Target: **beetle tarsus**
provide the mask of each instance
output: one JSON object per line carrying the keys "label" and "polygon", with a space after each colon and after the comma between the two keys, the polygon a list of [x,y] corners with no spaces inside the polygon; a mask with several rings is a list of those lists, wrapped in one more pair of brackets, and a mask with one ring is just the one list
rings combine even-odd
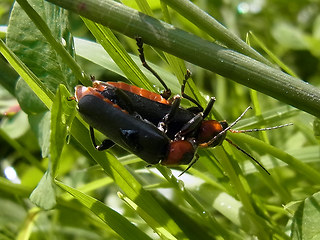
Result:
{"label": "beetle tarsus", "polygon": [[199,158],[199,156],[197,153],[194,158],[183,172],[182,172],[177,176],[180,177],[181,176],[186,172],[196,163]]}
{"label": "beetle tarsus", "polygon": [[203,110],[203,109],[199,102],[185,93],[184,90],[185,92],[185,87],[188,80],[191,76],[191,73],[189,69],[187,69],[187,71],[185,75],[185,79],[184,79],[182,84],[181,87],[181,96],[187,99],[193,103],[197,106],[197,111],[195,111],[195,113],[202,112]]}
{"label": "beetle tarsus", "polygon": [[101,143],[103,144],[97,145],[95,139],[94,130],[90,125],[90,135],[92,143],[96,150],[97,149],[99,151],[103,151],[108,149],[112,147],[115,143],[111,140],[110,139],[106,139]]}
{"label": "beetle tarsus", "polygon": [[95,148],[99,151],[103,151],[108,149],[115,145],[115,144],[112,140],[108,139],[104,139],[106,140],[102,140],[104,141],[98,146]]}

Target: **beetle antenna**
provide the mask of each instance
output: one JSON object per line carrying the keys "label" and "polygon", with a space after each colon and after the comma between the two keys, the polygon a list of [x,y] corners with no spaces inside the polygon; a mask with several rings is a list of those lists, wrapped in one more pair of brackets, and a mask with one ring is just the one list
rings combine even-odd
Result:
{"label": "beetle antenna", "polygon": [[199,155],[197,153],[195,157],[192,161],[191,161],[187,168],[181,173],[177,176],[179,177],[189,170],[197,161],[199,159]]}
{"label": "beetle antenna", "polygon": [[257,129],[253,129],[241,130],[236,130],[230,129],[230,132],[235,133],[239,133],[252,132],[263,131],[272,130],[280,128],[290,126],[294,124],[292,123],[287,123],[289,124],[278,125],[280,126],[269,127]]}
{"label": "beetle antenna", "polygon": [[[199,144],[200,147],[207,147],[217,140],[217,139],[228,131],[229,131],[233,133],[241,133],[250,132],[263,131],[276,129],[293,125],[292,123],[285,124],[277,126],[264,128],[258,129],[239,130],[235,130],[231,129],[234,125],[236,125],[249,109],[253,109],[249,106],[236,120],[227,127],[220,132],[214,137],[209,141],[205,143]],[[264,171],[270,175],[270,174],[265,167],[263,167],[261,163],[260,163],[252,156],[244,150],[234,143],[229,139],[224,139],[240,151],[246,155],[259,165]]]}
{"label": "beetle antenna", "polygon": [[269,175],[271,175],[267,169],[258,161],[252,156],[244,150],[234,143],[229,139],[226,138],[225,140],[240,151],[246,155],[250,158],[256,163]]}

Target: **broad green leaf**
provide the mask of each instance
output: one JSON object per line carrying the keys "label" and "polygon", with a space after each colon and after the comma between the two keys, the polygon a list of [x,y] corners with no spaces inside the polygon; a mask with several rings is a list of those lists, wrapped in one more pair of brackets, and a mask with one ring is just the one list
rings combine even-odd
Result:
{"label": "broad green leaf", "polygon": [[296,240],[300,240],[319,239],[320,237],[319,223],[320,219],[320,193],[318,192],[313,195],[305,199],[300,205],[294,215],[291,233],[292,239]]}
{"label": "broad green leaf", "polygon": [[[74,77],[66,66],[41,33],[21,8],[19,4],[16,3],[13,8],[7,32],[7,42],[8,46],[41,80],[48,89],[54,93],[60,83],[64,83],[72,91],[76,82]],[[37,11],[46,22],[57,40],[63,44],[68,51],[72,54],[72,37],[68,28],[68,23],[66,11],[62,10],[55,6],[41,0],[33,0],[29,2],[35,7]],[[37,105],[43,105],[36,100],[37,98],[25,84],[18,84],[16,88],[16,95],[24,111],[29,112],[40,112],[46,110],[42,107],[36,108]]]}
{"label": "broad green leaf", "polygon": [[290,74],[291,76],[298,77],[290,67],[288,66],[275,55],[270,51],[266,45],[256,36],[255,35],[254,33],[250,32],[249,34],[251,35],[253,39],[268,55],[277,65],[283,69],[289,74]]}
{"label": "broad green leaf", "polygon": [[0,73],[1,85],[8,91],[13,95],[15,94],[15,86],[18,79],[18,75],[17,74],[3,58],[1,58],[0,61]]}
{"label": "broad green leaf", "polygon": [[16,85],[15,93],[17,97],[19,104],[23,111],[30,115],[31,114],[36,115],[34,114],[46,112],[47,108],[46,105],[40,100],[36,94],[22,78],[19,78]]}
{"label": "broad green leaf", "polygon": [[2,130],[6,132],[11,138],[16,139],[20,137],[28,131],[29,127],[27,115],[24,112],[20,111],[18,113],[13,116],[9,118],[4,118],[1,122],[0,126]]}
{"label": "broad green leaf", "polygon": [[53,178],[52,178],[50,169],[46,171],[46,172],[43,176],[38,185],[33,191],[30,196],[30,200],[39,207],[46,210],[52,209],[56,204],[56,199],[55,186],[53,182]]}
{"label": "broad green leaf", "polygon": [[45,112],[34,115],[29,115],[29,121],[31,128],[36,135],[37,139],[38,139],[38,143],[41,149],[41,153],[43,158],[48,157],[50,149],[50,128],[51,120],[50,122],[51,116],[51,112],[47,111]]}

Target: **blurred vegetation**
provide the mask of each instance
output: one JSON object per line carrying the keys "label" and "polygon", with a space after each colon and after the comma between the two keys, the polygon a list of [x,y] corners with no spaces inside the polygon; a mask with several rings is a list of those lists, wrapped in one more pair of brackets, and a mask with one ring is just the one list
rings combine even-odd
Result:
{"label": "blurred vegetation", "polygon": [[[28,72],[24,66],[12,66],[0,55],[0,205],[0,239],[160,239],[248,239],[256,236],[260,239],[318,239],[320,174],[319,120],[308,114],[195,65],[185,63],[187,68],[191,70],[194,83],[187,91],[191,95],[193,85],[207,101],[212,96],[216,97],[213,114],[209,117],[232,122],[250,105],[254,108],[235,127],[240,129],[260,128],[293,122],[293,126],[257,134],[248,134],[255,138],[229,133],[231,140],[251,154],[271,172],[270,177],[251,163],[246,156],[226,143],[214,149],[199,150],[200,159],[190,170],[179,178],[175,178],[185,166],[171,169],[173,173],[161,166],[146,168],[146,163],[118,147],[114,147],[106,153],[95,153],[88,137],[87,130],[76,117],[72,124],[76,108],[67,101],[79,79],[61,55],[57,54],[16,3],[12,12],[13,1],[5,0],[0,2],[0,38],[36,76],[53,95],[44,100],[41,90],[35,91],[26,78],[22,80],[14,69]],[[242,1],[216,1],[200,0],[192,2],[205,11],[272,62],[276,60],[264,50],[270,51],[300,78],[316,87],[320,85],[320,4],[319,0],[295,1],[266,1],[262,0]],[[55,38],[65,40],[63,45],[86,75],[94,75],[97,79],[107,81],[129,81],[100,45],[96,44],[87,22],[74,13],[59,11],[50,4],[39,0],[33,0],[36,10],[45,20]],[[175,75],[175,66],[168,64],[168,57],[161,52],[144,45],[146,58],[166,81],[175,94],[179,94],[180,86]],[[215,41],[211,36],[168,7],[170,17],[173,25],[210,41]],[[137,47],[134,40],[115,32],[117,38],[139,67]],[[158,1],[147,1],[156,19],[164,20],[165,6]],[[162,88],[148,72],[142,69],[151,82],[160,92]],[[124,0],[123,4],[141,11],[135,1]],[[47,110],[48,104],[52,104],[51,112]],[[183,101],[183,106],[189,106],[188,101]]]}

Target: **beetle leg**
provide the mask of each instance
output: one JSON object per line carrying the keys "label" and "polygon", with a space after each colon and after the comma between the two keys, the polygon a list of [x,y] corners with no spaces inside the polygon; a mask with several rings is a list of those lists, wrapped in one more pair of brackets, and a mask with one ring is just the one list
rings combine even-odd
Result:
{"label": "beetle leg", "polygon": [[203,115],[202,113],[198,113],[198,114],[187,122],[175,136],[175,139],[181,139],[189,133],[193,132],[194,131],[199,127],[203,120]]}
{"label": "beetle leg", "polygon": [[197,153],[194,158],[190,163],[186,169],[181,173],[177,176],[179,177],[189,170],[197,161],[199,159],[199,155]]}
{"label": "beetle leg", "polygon": [[96,149],[99,151],[103,151],[108,149],[115,145],[115,143],[111,140],[110,139],[106,139],[102,141],[102,142],[99,146],[98,145]]}
{"label": "beetle leg", "polygon": [[133,104],[131,100],[125,91],[112,85],[105,83],[104,83],[100,85],[105,85],[106,87],[102,92],[101,90],[101,95],[109,100],[113,103],[117,105],[124,110],[126,110],[129,114],[133,114],[135,112],[134,109]]}
{"label": "beetle leg", "polygon": [[167,127],[169,122],[172,120],[176,113],[180,105],[181,99],[179,96],[176,96],[174,100],[170,109],[169,113],[167,113],[159,123],[157,128],[166,133],[167,131]]}
{"label": "beetle leg", "polygon": [[90,126],[90,134],[93,145],[98,151],[102,151],[108,149],[114,145],[115,144],[112,140],[108,139],[105,139],[102,143],[101,145],[97,145],[95,139],[94,133],[94,129]]}
{"label": "beetle leg", "polygon": [[211,97],[209,102],[207,106],[203,112],[203,118],[206,118],[210,112],[216,99],[214,98],[216,97]]}
{"label": "beetle leg", "polygon": [[129,112],[129,114],[133,114],[135,112],[134,109],[133,104],[129,97],[128,96],[122,89],[117,88],[115,89],[116,95],[117,96],[121,96],[120,100],[124,102],[123,106],[124,105],[125,106],[125,110]]}
{"label": "beetle leg", "polygon": [[197,106],[196,108],[194,107],[190,108],[193,112],[198,113],[203,111],[203,109],[199,102],[197,101],[193,98],[188,95],[183,91],[185,91],[185,87],[188,79],[190,78],[191,74],[190,70],[187,69],[187,73],[185,75],[185,79],[184,79],[182,84],[181,87],[181,96],[187,99],[193,103]]}
{"label": "beetle leg", "polygon": [[141,61],[143,66],[151,72],[158,80],[165,89],[163,93],[161,94],[163,98],[168,99],[171,95],[171,91],[167,86],[163,80],[161,78],[147,63],[145,59],[143,45],[143,41],[141,37],[136,37],[136,42],[138,47],[139,55]]}
{"label": "beetle leg", "polygon": [[226,138],[225,140],[237,149],[246,155],[250,158],[258,165],[269,175],[271,175],[267,169],[257,160],[252,156],[244,150],[234,143],[229,139]]}

